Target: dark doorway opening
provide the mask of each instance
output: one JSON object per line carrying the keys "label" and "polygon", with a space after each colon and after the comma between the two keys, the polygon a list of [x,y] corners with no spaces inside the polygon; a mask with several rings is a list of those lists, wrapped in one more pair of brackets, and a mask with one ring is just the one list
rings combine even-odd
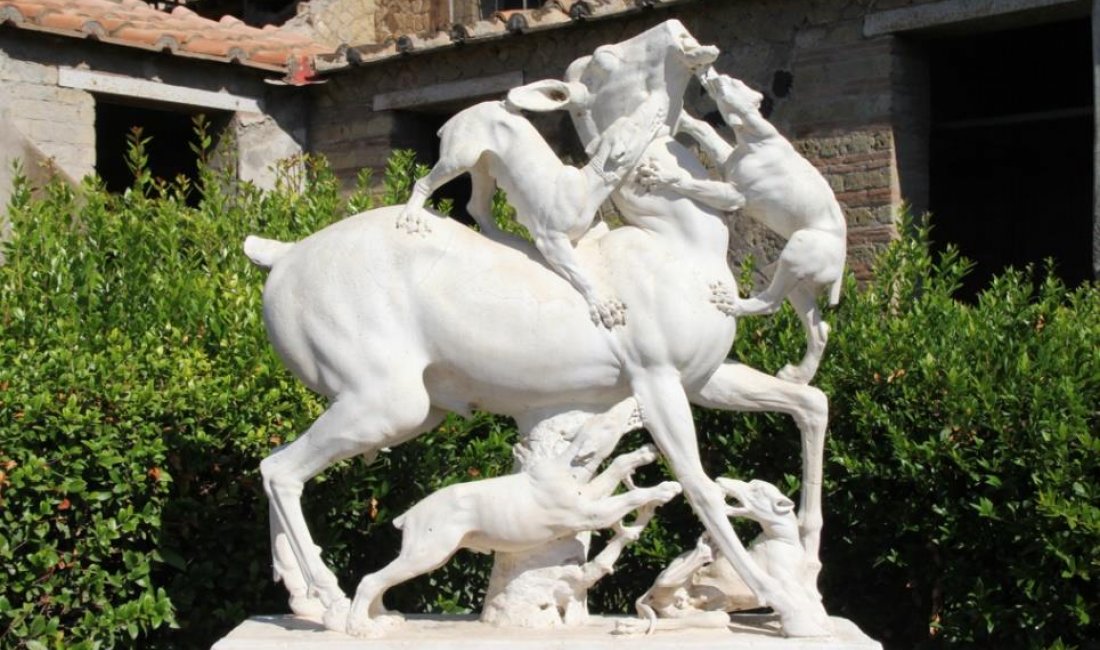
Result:
{"label": "dark doorway opening", "polygon": [[[179,176],[187,178],[193,185],[198,177],[198,157],[189,144],[196,142],[194,119],[200,114],[205,114],[209,122],[208,132],[215,137],[221,132],[228,121],[228,114],[217,111],[167,109],[162,106],[154,107],[97,97],[96,106],[96,171],[110,192],[122,193],[133,184],[133,175],[127,165],[128,136],[135,127],[141,128],[141,138],[151,138],[146,146],[149,168],[154,178],[172,181]],[[193,205],[199,200],[198,192],[188,194],[188,202]]]}
{"label": "dark doorway opening", "polygon": [[1047,257],[1055,261],[1055,273],[1073,287],[1091,277],[1093,202],[1093,114],[1090,22],[1086,19],[928,42],[931,94],[930,195],[934,240],[939,248],[952,243],[977,264],[963,291],[963,297],[971,297],[1007,266],[1041,265]]}

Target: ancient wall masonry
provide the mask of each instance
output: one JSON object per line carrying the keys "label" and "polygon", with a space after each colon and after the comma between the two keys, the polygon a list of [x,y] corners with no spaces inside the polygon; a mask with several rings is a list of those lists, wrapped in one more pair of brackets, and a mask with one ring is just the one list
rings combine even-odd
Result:
{"label": "ancient wall masonry", "polygon": [[[837,194],[849,222],[851,265],[859,277],[867,277],[874,252],[896,235],[893,223],[902,198],[898,180],[892,110],[896,92],[893,77],[897,50],[891,37],[866,38],[861,31],[866,8],[839,0],[776,2],[745,0],[734,2],[699,1],[668,9],[519,35],[497,41],[446,48],[372,64],[335,74],[315,93],[310,130],[314,149],[329,156],[339,176],[350,187],[360,167],[380,168],[395,146],[413,147],[429,158],[435,144],[416,130],[432,132],[462,105],[376,112],[367,109],[375,94],[522,71],[526,83],[543,78],[560,78],[570,61],[604,43],[620,41],[669,18],[678,18],[703,43],[716,43],[724,52],[715,65],[720,71],[737,76],[764,93],[767,116],[827,178]],[[773,261],[781,242],[745,219],[734,219],[733,227],[739,248],[734,257],[752,256],[761,264]],[[566,119],[540,119],[538,127],[559,151],[571,156],[576,143]],[[684,100],[688,111],[716,119],[714,102],[693,82]],[[485,99],[470,97],[466,105]]]}
{"label": "ancient wall masonry", "polygon": [[130,93],[137,98],[150,87],[167,93],[162,97],[144,97],[159,109],[227,115],[234,111],[222,102],[207,103],[212,96],[220,100],[231,98],[251,107],[236,109],[237,119],[231,120],[240,177],[267,188],[275,182],[272,167],[279,159],[301,152],[308,140],[305,95],[263,83],[258,74],[216,63],[202,63],[60,37],[9,30],[0,33],[0,163],[0,239],[8,232],[3,211],[10,197],[13,161],[18,160],[34,184],[39,187],[54,173],[72,183],[96,172],[97,134],[97,97],[115,96],[99,87],[74,85],[74,78],[94,77],[114,83],[113,93]]}
{"label": "ancient wall masonry", "polygon": [[381,43],[409,34],[423,33],[449,29],[453,23],[471,22],[481,18],[478,0],[378,0],[313,0],[300,6],[299,14],[286,25],[294,31],[307,34],[318,41],[335,48],[341,45],[357,46]]}
{"label": "ancient wall masonry", "polygon": [[10,155],[19,149],[28,154],[36,151],[38,155],[23,164],[39,164],[51,159],[58,170],[71,178],[78,179],[93,171],[95,156],[94,99],[89,93],[79,90],[59,87],[57,67],[12,58],[0,49],[0,81],[6,90],[0,100],[0,117],[3,121],[4,138],[16,149],[3,148],[2,154],[4,170],[0,171],[1,193],[6,200],[9,183]]}
{"label": "ancient wall masonry", "polygon": [[870,264],[879,249],[898,235],[894,224],[899,194],[894,158],[894,145],[891,131],[887,128],[796,141],[795,146],[827,179],[844,211],[848,222],[849,266],[860,280],[870,278]]}

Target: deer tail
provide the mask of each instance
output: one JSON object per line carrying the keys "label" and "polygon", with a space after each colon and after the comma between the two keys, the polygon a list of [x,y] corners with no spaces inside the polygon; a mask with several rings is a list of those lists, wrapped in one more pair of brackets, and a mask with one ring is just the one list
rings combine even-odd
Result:
{"label": "deer tail", "polygon": [[245,239],[243,247],[246,256],[256,265],[262,268],[269,269],[293,247],[293,244],[251,235]]}

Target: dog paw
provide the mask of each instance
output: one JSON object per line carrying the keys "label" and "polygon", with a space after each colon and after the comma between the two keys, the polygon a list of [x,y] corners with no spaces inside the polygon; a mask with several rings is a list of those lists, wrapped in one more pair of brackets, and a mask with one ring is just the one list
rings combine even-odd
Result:
{"label": "dog paw", "polygon": [[349,615],[351,608],[351,600],[344,598],[335,602],[326,609],[322,618],[322,623],[326,629],[339,632],[345,632],[348,625]]}
{"label": "dog paw", "polygon": [[674,186],[681,180],[678,175],[663,172],[661,168],[651,161],[647,161],[637,166],[635,172],[635,180],[641,187],[647,191],[664,187]]}
{"label": "dog paw", "polygon": [[590,303],[590,315],[593,321],[597,326],[601,325],[608,329],[612,329],[616,326],[625,326],[626,306],[621,302],[614,299],[598,299]]}
{"label": "dog paw", "polygon": [[682,485],[675,481],[667,481],[659,484],[654,488],[657,497],[657,501],[661,503],[666,503],[682,493]]}
{"label": "dog paw", "polygon": [[641,464],[649,464],[655,461],[659,458],[659,452],[654,444],[649,443],[644,445],[637,450],[638,458]]}
{"label": "dog paw", "polygon": [[745,299],[738,299],[734,305],[735,316],[752,316],[773,314],[779,309],[782,304],[782,299],[778,302],[773,302],[757,297],[752,297]]}
{"label": "dog paw", "polygon": [[410,206],[406,206],[398,216],[395,222],[395,227],[400,230],[404,230],[407,234],[418,234],[425,237],[431,231],[426,218],[426,212],[421,208]]}
{"label": "dog paw", "polygon": [[720,282],[715,282],[710,285],[711,295],[710,300],[720,312],[729,317],[738,317],[742,315],[739,305],[740,301],[735,292],[728,286]]}

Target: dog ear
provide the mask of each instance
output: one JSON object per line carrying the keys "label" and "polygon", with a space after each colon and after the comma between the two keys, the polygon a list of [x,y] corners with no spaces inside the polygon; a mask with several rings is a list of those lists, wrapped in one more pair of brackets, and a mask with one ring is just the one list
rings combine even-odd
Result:
{"label": "dog ear", "polygon": [[785,516],[793,511],[795,504],[787,496],[783,496],[773,503],[773,510],[776,514]]}
{"label": "dog ear", "polygon": [[589,97],[586,87],[582,84],[574,82],[566,82],[548,79],[521,86],[510,90],[507,95],[507,103],[519,109],[535,112],[548,112],[587,104]]}
{"label": "dog ear", "polygon": [[724,477],[717,477],[715,480],[716,484],[724,491],[727,496],[735,496],[735,489],[736,483],[731,479]]}

